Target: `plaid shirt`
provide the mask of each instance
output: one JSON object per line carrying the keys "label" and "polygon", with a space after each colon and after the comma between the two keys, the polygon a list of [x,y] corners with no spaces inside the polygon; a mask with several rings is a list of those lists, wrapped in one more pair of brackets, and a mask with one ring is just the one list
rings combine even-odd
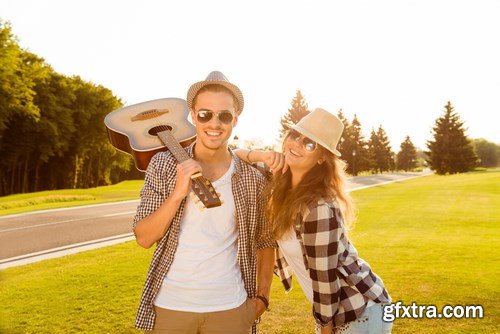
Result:
{"label": "plaid shirt", "polygon": [[[264,198],[263,193],[266,183],[265,177],[258,170],[243,162],[230,151],[235,165],[235,171],[232,176],[232,190],[235,202],[238,231],[237,247],[238,251],[237,257],[246,291],[250,299],[256,296],[256,250],[275,246],[270,234],[270,227],[264,213]],[[147,276],[136,318],[135,327],[144,330],[153,330],[156,315],[154,311],[153,302],[173,261],[178,244],[181,218],[185,207],[185,200],[183,200],[166,233],[157,243]],[[168,197],[175,187],[177,161],[169,151],[157,153],[151,160],[146,171],[144,185],[141,191],[141,200],[133,224],[134,232],[137,223],[156,210]],[[185,149],[192,158],[194,143]],[[253,326],[252,332],[256,334],[256,327]]]}
{"label": "plaid shirt", "polygon": [[[336,201],[327,202],[322,199],[308,206],[303,214],[304,219],[299,217],[295,226],[297,238],[301,244],[305,267],[312,281],[313,299],[313,315],[318,325],[325,326],[331,322],[335,328],[358,318],[365,309],[368,299],[378,303],[390,302],[390,298],[380,278],[372,272],[368,264],[358,257],[355,247],[351,244],[346,236],[342,215],[339,207]],[[275,272],[280,278],[287,292],[292,288],[292,271],[281,251],[277,249]]]}

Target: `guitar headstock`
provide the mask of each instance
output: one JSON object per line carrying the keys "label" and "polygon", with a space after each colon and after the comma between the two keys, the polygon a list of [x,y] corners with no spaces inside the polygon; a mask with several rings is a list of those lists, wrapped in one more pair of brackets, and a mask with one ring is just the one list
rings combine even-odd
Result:
{"label": "guitar headstock", "polygon": [[195,193],[207,208],[216,207],[222,204],[218,194],[209,180],[205,179],[203,176],[199,176],[192,179],[192,188]]}

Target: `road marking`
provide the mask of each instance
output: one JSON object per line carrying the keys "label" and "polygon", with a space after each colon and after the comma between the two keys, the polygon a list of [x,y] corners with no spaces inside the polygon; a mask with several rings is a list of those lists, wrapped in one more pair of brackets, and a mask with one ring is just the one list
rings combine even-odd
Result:
{"label": "road marking", "polygon": [[104,206],[114,205],[125,204],[136,202],[139,203],[140,199],[137,199],[133,200],[129,200],[125,201],[113,202],[97,204],[84,205],[61,208],[54,209],[40,210],[24,213],[8,215],[0,216],[0,220],[10,218],[12,218],[24,216],[36,214],[55,212],[71,210],[86,208]]}
{"label": "road marking", "polygon": [[136,212],[136,210],[132,211],[130,211],[121,213],[109,214],[102,216],[100,217],[111,217],[123,215],[128,214],[133,214],[131,213],[135,214]]}
{"label": "road marking", "polygon": [[135,239],[134,235],[131,233],[104,238],[80,243],[59,247],[37,252],[0,260],[0,270],[6,269],[12,267],[20,266],[48,259],[56,258],[85,251],[101,248],[133,240]]}
{"label": "road marking", "polygon": [[73,219],[55,222],[33,225],[21,227],[12,228],[10,229],[0,230],[0,233],[4,233],[9,232],[20,230],[47,226],[56,225],[75,222],[77,221],[81,221],[94,219],[124,215],[135,213],[137,211],[127,211],[129,212],[124,212],[120,213],[104,215],[103,216],[91,217]]}

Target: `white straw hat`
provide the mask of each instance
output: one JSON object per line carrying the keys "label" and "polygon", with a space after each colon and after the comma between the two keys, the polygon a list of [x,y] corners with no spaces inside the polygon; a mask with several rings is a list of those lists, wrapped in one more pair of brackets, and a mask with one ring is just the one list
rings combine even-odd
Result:
{"label": "white straw hat", "polygon": [[326,110],[318,108],[303,117],[297,124],[284,124],[289,128],[293,129],[312,140],[340,158],[341,154],[337,149],[337,146],[342,134],[344,127],[344,125],[340,119]]}

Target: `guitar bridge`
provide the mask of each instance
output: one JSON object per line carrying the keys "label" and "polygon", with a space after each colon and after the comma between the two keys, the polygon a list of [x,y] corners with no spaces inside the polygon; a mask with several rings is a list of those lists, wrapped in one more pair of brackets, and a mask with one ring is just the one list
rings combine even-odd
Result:
{"label": "guitar bridge", "polygon": [[149,109],[151,110],[144,111],[138,114],[131,118],[131,121],[140,121],[155,118],[170,112],[169,109]]}

